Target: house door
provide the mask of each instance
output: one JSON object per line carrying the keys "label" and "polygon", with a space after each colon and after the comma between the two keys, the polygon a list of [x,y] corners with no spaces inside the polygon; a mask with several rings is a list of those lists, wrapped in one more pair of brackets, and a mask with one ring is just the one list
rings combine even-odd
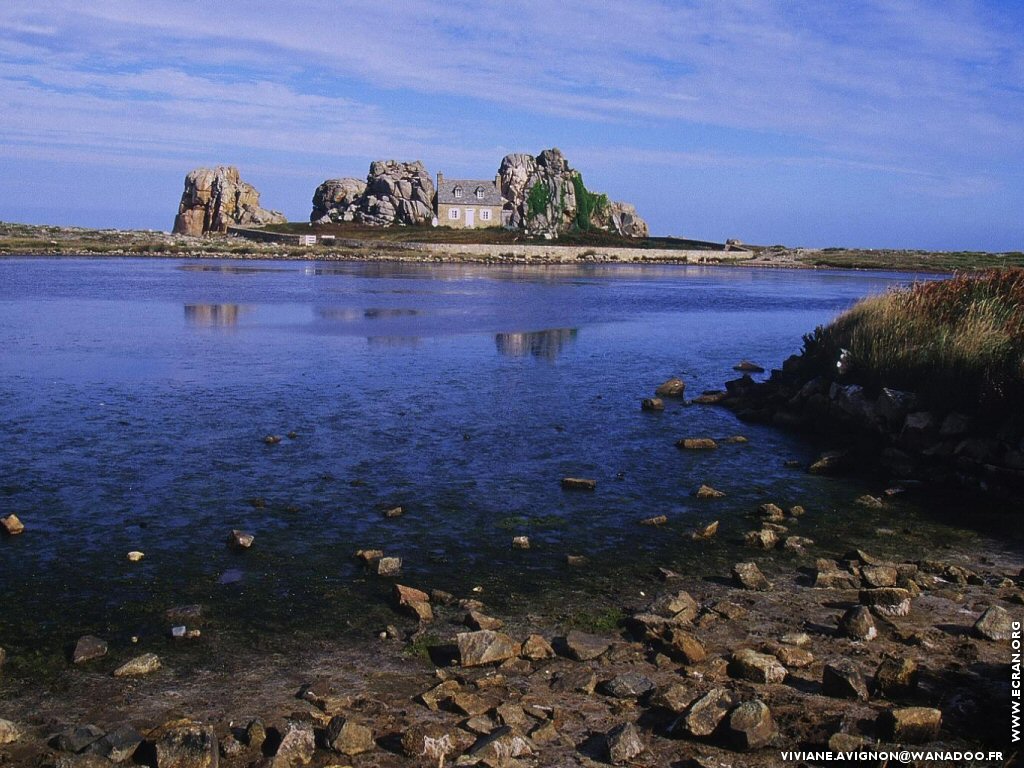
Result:
{"label": "house door", "polygon": [[466,219],[465,217],[466,227],[475,227],[474,219],[475,217],[475,209],[471,208],[466,208]]}

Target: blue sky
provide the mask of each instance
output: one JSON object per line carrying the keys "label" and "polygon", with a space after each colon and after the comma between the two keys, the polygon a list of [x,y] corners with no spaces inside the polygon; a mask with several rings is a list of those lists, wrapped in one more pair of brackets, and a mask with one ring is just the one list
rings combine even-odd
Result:
{"label": "blue sky", "polygon": [[261,192],[264,205],[306,221],[314,188],[327,177],[364,176],[373,159],[422,160],[432,173],[490,178],[505,154],[560,147],[592,188],[635,204],[656,234],[789,245],[1024,250],[1024,4],[1013,2],[674,2],[650,0],[546,3],[515,0],[461,4],[409,0],[375,4],[322,0],[303,3],[8,0],[0,7],[0,220],[170,229],[186,171],[201,165],[234,164]]}

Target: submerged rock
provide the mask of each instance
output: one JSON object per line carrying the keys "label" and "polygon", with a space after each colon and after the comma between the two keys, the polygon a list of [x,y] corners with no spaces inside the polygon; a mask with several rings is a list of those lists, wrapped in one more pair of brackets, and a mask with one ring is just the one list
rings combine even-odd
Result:
{"label": "submerged rock", "polygon": [[667,380],[656,388],[655,393],[658,397],[684,397],[686,385],[681,379],[674,377]]}
{"label": "submerged rock", "polygon": [[712,450],[718,447],[717,443],[714,439],[708,438],[685,438],[677,441],[675,445],[679,449],[697,451]]}
{"label": "submerged rock", "polygon": [[16,514],[11,514],[0,519],[0,525],[6,535],[13,536],[24,533],[25,527]]}
{"label": "submerged rock", "polygon": [[719,527],[719,521],[716,520],[693,531],[690,535],[692,540],[706,540],[712,538],[717,534]]}
{"label": "submerged rock", "polygon": [[566,477],[561,480],[561,487],[566,490],[575,490],[592,491],[596,489],[596,481],[592,479],[570,477]]}
{"label": "submerged rock", "polygon": [[381,557],[377,562],[377,574],[382,577],[394,577],[400,574],[402,566],[402,559],[398,557]]}
{"label": "submerged rock", "polygon": [[700,499],[709,499],[722,498],[726,496],[725,493],[710,486],[705,484],[703,484],[698,487],[693,495]]}
{"label": "submerged rock", "polygon": [[231,531],[229,538],[229,544],[236,549],[249,549],[253,544],[255,538],[253,534],[236,529]]}
{"label": "submerged rock", "polygon": [[663,400],[660,398],[646,398],[641,400],[641,409],[644,411],[663,411],[665,406]]}

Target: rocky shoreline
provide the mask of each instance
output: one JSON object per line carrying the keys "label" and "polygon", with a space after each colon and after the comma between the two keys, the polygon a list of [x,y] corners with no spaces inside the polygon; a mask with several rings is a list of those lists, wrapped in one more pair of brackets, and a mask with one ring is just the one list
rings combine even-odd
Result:
{"label": "rocky shoreline", "polygon": [[[1019,564],[974,553],[939,561],[893,562],[856,549],[840,560],[815,557],[809,541],[793,561],[791,547],[762,551],[727,572],[689,581],[665,569],[636,586],[617,629],[605,633],[562,631],[528,615],[501,620],[477,597],[460,598],[395,584],[395,623],[361,649],[325,644],[290,655],[239,653],[201,670],[172,668],[145,654],[126,665],[108,659],[106,644],[89,637],[77,643],[77,659],[54,685],[4,680],[0,757],[6,764],[92,768],[122,763],[168,766],[640,765],[657,766],[781,765],[780,749],[885,750],[912,744],[945,750],[1005,750],[1009,718],[1010,623],[1024,604]],[[767,503],[751,513],[753,522],[790,540],[802,513]]]}

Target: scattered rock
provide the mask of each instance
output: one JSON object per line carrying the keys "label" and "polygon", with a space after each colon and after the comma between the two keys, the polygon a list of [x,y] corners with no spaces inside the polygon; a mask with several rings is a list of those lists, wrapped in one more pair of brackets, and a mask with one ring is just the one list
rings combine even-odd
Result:
{"label": "scattered rock", "polygon": [[501,726],[489,734],[478,739],[468,751],[468,755],[483,764],[497,768],[509,765],[511,760],[533,754],[533,748],[528,739],[508,726]]}
{"label": "scattered rock", "polygon": [[24,533],[25,527],[16,514],[11,514],[0,519],[0,525],[6,535],[13,536]]}
{"label": "scattered rock", "polygon": [[980,638],[993,641],[1008,641],[1012,639],[1013,623],[1009,612],[996,604],[987,608],[974,625],[972,629],[973,634]]}
{"label": "scattered rock", "polygon": [[788,536],[783,539],[782,545],[782,549],[787,552],[798,553],[804,552],[806,548],[814,545],[814,540],[801,536]]}
{"label": "scattered rock", "polygon": [[161,664],[159,657],[153,653],[146,653],[130,660],[117,668],[113,673],[115,677],[138,676],[149,674],[161,668]]}
{"label": "scattered rock", "polygon": [[743,562],[734,565],[732,571],[733,579],[738,585],[744,589],[759,591],[764,591],[768,590],[772,587],[755,562]]}
{"label": "scattered rock", "polygon": [[878,634],[874,620],[869,609],[864,606],[855,606],[846,611],[839,621],[840,632],[847,637],[857,640],[866,641],[874,640]]}
{"label": "scattered rock", "polygon": [[640,525],[651,526],[660,526],[665,524],[669,521],[666,515],[658,515],[650,518],[646,518],[640,521]]}
{"label": "scattered rock", "polygon": [[231,531],[229,538],[229,544],[236,549],[247,549],[253,546],[255,535],[235,529]]}
{"label": "scattered rock", "polygon": [[714,405],[719,403],[727,397],[727,393],[719,390],[711,390],[703,392],[700,396],[693,399],[691,403],[703,405]]}
{"label": "scattered rock", "polygon": [[668,601],[665,605],[665,609],[672,615],[674,621],[679,621],[692,622],[698,612],[700,607],[696,600],[689,593],[684,590],[680,590],[673,596]]}
{"label": "scattered rock", "polygon": [[602,637],[574,630],[568,633],[565,639],[565,644],[570,657],[580,661],[587,661],[599,657],[609,649],[611,641]]}
{"label": "scattered rock", "polygon": [[286,727],[277,750],[274,756],[273,768],[283,768],[307,764],[312,761],[316,746],[315,733],[310,724],[291,722]]}
{"label": "scattered rock", "polygon": [[715,440],[710,438],[685,438],[678,440],[675,444],[677,448],[688,450],[700,451],[716,449],[718,446]]}
{"label": "scattered rock", "polygon": [[275,445],[281,442],[282,438],[278,435],[267,435],[263,438],[263,442],[267,445]]}
{"label": "scattered rock", "polygon": [[777,532],[768,528],[764,528],[759,530],[746,532],[744,539],[746,543],[751,546],[766,550],[771,550],[775,548],[779,542],[779,537]]}
{"label": "scattered rock", "polygon": [[636,672],[628,672],[616,676],[603,684],[602,691],[611,697],[623,699],[639,699],[651,693],[656,687],[654,682],[646,676]]}
{"label": "scattered rock", "polygon": [[831,664],[826,664],[823,670],[822,687],[823,693],[831,697],[861,700],[867,700],[868,694],[863,676],[855,663],[847,659],[843,659]]}
{"label": "scattered rock", "polygon": [[859,594],[859,600],[861,604],[869,606],[877,615],[888,617],[901,617],[909,615],[911,607],[911,596],[907,589],[899,588],[878,588],[861,590]]}
{"label": "scattered rock", "polygon": [[884,505],[882,499],[866,494],[856,498],[854,503],[867,508],[876,509],[881,509]]}
{"label": "scattered rock", "polygon": [[881,565],[875,566],[865,566],[861,568],[861,575],[863,580],[866,585],[872,588],[879,588],[896,587],[899,574],[897,568],[893,566]]}
{"label": "scattered rock", "polygon": [[145,556],[143,552],[136,550],[127,552],[127,559],[131,562],[138,562],[142,560]]}
{"label": "scattered rock", "polygon": [[362,549],[355,552],[354,557],[360,560],[365,564],[369,564],[384,557],[384,551],[372,549]]}
{"label": "scattered rock", "polygon": [[687,664],[697,664],[703,661],[707,656],[706,650],[698,638],[692,633],[678,629],[671,629],[666,640],[668,651],[671,655]]}
{"label": "scattered rock", "polygon": [[530,539],[526,536],[515,536],[512,541],[512,549],[527,550],[531,548]]}
{"label": "scattered rock", "polygon": [[19,726],[8,720],[4,719],[0,719],[0,745],[8,744],[15,742],[21,738],[22,732]]}
{"label": "scattered rock", "polygon": [[784,666],[799,669],[805,668],[811,665],[815,660],[813,654],[805,649],[793,646],[784,645],[775,650],[775,656]]}
{"label": "scattered rock", "polygon": [[80,753],[84,751],[91,745],[103,737],[105,732],[100,728],[91,724],[77,726],[66,729],[49,740],[50,745],[59,750],[76,753]]}
{"label": "scattered rock", "polygon": [[385,519],[393,519],[401,517],[404,513],[404,509],[400,506],[395,507],[384,510],[382,514]]}
{"label": "scattered rock", "polygon": [[674,682],[657,689],[648,702],[650,706],[667,710],[676,714],[681,714],[698,698],[696,693],[679,683]]}
{"label": "scattered rock", "polygon": [[487,629],[473,632],[458,633],[456,637],[459,652],[460,662],[463,667],[471,667],[500,662],[519,656],[520,646],[507,635]]}
{"label": "scattered rock", "polygon": [[727,730],[729,739],[736,748],[742,751],[750,751],[764,747],[771,743],[777,734],[777,730],[769,707],[760,700],[752,700],[739,705],[729,715],[727,722]]}
{"label": "scattered rock", "polygon": [[217,768],[219,761],[218,741],[212,727],[193,724],[171,726],[155,744],[156,762],[157,768]]}
{"label": "scattered rock", "polygon": [[930,742],[938,738],[942,720],[942,712],[937,709],[925,707],[907,707],[884,712],[879,718],[882,729],[893,742],[914,744]]}
{"label": "scattered rock", "polygon": [[115,763],[119,763],[127,760],[135,754],[142,742],[142,737],[130,724],[125,724],[108,733],[88,747],[91,752],[100,755]]}
{"label": "scattered rock", "polygon": [[554,678],[551,685],[552,691],[563,693],[573,693],[577,692],[589,695],[593,694],[597,684],[596,674],[588,667],[577,667],[558,673]]}
{"label": "scattered rock", "polygon": [[372,750],[376,747],[372,729],[366,725],[360,724],[341,716],[336,716],[331,718],[325,732],[325,740],[328,747],[335,752],[350,756],[361,754]]}
{"label": "scattered rock", "polygon": [[521,651],[521,655],[525,658],[532,660],[541,660],[554,657],[555,653],[549,642],[544,638],[537,634],[532,634],[527,637],[522,646]]}
{"label": "scattered rock", "polygon": [[768,522],[776,523],[780,523],[784,521],[785,515],[781,507],[773,503],[764,503],[759,506],[757,512],[757,516]]}
{"label": "scattered rock", "polygon": [[641,400],[641,409],[644,411],[664,411],[664,401],[660,398],[646,398]]}
{"label": "scattered rock", "polygon": [[381,557],[377,562],[377,575],[383,577],[395,577],[400,574],[402,566],[402,559],[398,557]]}
{"label": "scattered rock", "polygon": [[266,737],[266,731],[264,725],[260,719],[253,719],[247,724],[245,732],[245,740],[247,745],[252,748],[261,749]]}
{"label": "scattered rock", "polygon": [[679,378],[674,377],[667,380],[656,388],[655,393],[658,397],[683,397],[685,393],[685,383]]}
{"label": "scattered rock", "polygon": [[596,488],[596,481],[591,479],[568,477],[564,477],[561,481],[561,487],[566,490],[575,490],[594,491]]}
{"label": "scattered rock", "polygon": [[588,562],[586,556],[569,554],[565,556],[565,561],[568,566],[579,567],[584,565]]}
{"label": "scattered rock", "polygon": [[833,474],[843,470],[848,462],[848,454],[844,451],[829,451],[820,455],[809,467],[808,471],[813,474]]}
{"label": "scattered rock", "polygon": [[500,629],[505,625],[502,620],[488,616],[476,610],[470,610],[464,618],[464,624],[471,629],[476,630],[496,630]]}
{"label": "scattered rock", "polygon": [[875,674],[874,682],[876,692],[880,695],[890,698],[904,697],[913,693],[917,686],[918,678],[918,663],[912,659],[887,656],[881,662]]}
{"label": "scattered rock", "polygon": [[95,636],[87,635],[80,638],[77,642],[74,650],[72,659],[74,664],[81,664],[105,656],[108,651],[108,644],[103,640]]}
{"label": "scattered rock", "polygon": [[714,688],[694,702],[679,724],[688,733],[697,737],[706,737],[712,735],[731,708],[736,705],[736,701],[732,693],[722,688]]}
{"label": "scattered rock", "polygon": [[775,657],[749,649],[741,649],[733,653],[728,668],[729,675],[736,678],[763,684],[783,683],[787,675],[787,670]]}
{"label": "scattered rock", "polygon": [[624,764],[643,752],[646,748],[635,726],[631,723],[623,723],[608,731],[605,736],[605,746],[609,761],[613,764]]}
{"label": "scattered rock", "polygon": [[424,726],[414,725],[403,732],[401,739],[402,750],[408,757],[423,758],[428,764],[442,766],[445,762],[473,744],[473,738],[464,731],[435,724]]}
{"label": "scattered rock", "polygon": [[791,632],[783,635],[780,640],[783,644],[800,647],[804,647],[810,644],[811,641],[810,636],[803,632]]}

